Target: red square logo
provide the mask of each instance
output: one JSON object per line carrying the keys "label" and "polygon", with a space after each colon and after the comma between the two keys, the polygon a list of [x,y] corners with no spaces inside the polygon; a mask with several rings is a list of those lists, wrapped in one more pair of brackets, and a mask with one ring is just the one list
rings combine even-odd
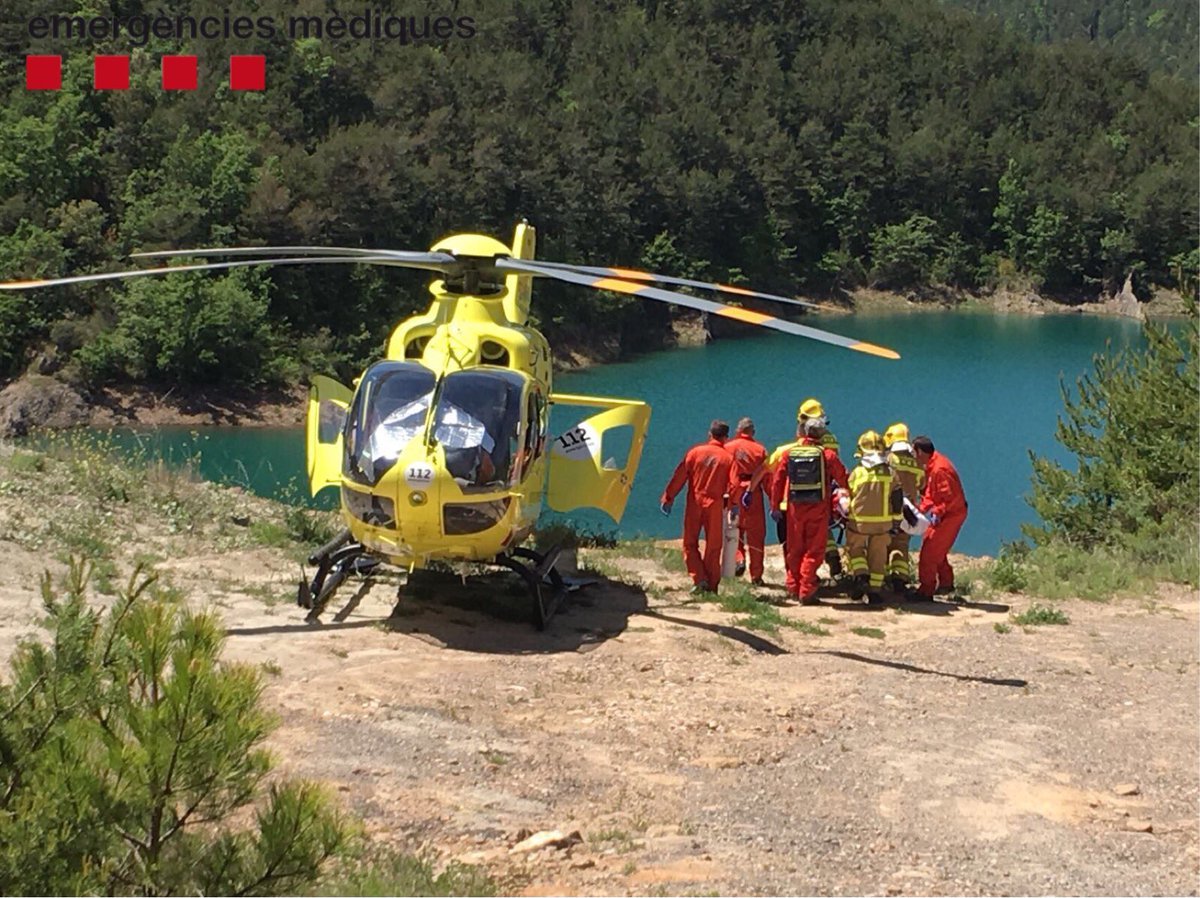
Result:
{"label": "red square logo", "polygon": [[126,90],[130,86],[129,63],[129,56],[94,56],[94,87],[98,90]]}
{"label": "red square logo", "polygon": [[163,56],[161,62],[162,88],[166,90],[196,90],[198,85],[198,58],[194,56]]}
{"label": "red square logo", "polygon": [[26,88],[30,90],[60,90],[62,85],[62,71],[61,56],[53,55],[35,55],[26,57],[25,73],[26,77]]}
{"label": "red square logo", "polygon": [[235,90],[251,90],[260,91],[265,89],[265,57],[261,55],[235,55],[230,57],[230,89]]}

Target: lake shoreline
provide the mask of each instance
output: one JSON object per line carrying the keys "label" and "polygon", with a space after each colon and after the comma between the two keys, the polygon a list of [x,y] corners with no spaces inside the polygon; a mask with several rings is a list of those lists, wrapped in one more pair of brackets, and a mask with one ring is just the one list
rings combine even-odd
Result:
{"label": "lake shoreline", "polygon": [[[175,386],[150,384],[107,386],[89,392],[42,374],[26,374],[0,390],[0,437],[21,436],[35,429],[60,429],[83,426],[102,428],[132,426],[212,427],[217,426],[262,427],[301,426],[304,422],[308,389],[305,385],[264,389],[209,389],[183,390]],[[1160,291],[1150,302],[1142,303],[1128,291],[1087,301],[1047,298],[1029,291],[997,291],[987,294],[964,294],[949,291],[919,294],[890,292],[863,288],[818,303],[820,315],[835,316],[959,311],[965,314],[1001,314],[1034,317],[1071,314],[1138,319],[1172,317],[1182,312],[1182,298],[1170,291]],[[610,346],[608,351],[560,340],[555,348],[555,371],[574,371],[635,359]],[[682,316],[676,319],[674,341],[663,350],[703,344],[713,339],[738,339],[724,334],[714,337],[700,317]]]}

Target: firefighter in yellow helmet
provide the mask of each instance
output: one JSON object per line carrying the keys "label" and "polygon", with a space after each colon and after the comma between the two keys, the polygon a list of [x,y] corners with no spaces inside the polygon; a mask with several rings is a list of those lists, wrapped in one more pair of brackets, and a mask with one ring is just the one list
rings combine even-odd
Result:
{"label": "firefighter in yellow helmet", "polygon": [[903,494],[886,459],[884,441],[876,431],[868,430],[859,437],[856,455],[861,461],[849,475],[849,496],[846,537],[849,569],[854,581],[851,587],[851,596],[857,599],[866,594],[870,602],[879,602],[888,560],[888,553],[893,529],[898,527]]}
{"label": "firefighter in yellow helmet", "polygon": [[[801,403],[798,410],[797,436],[795,440],[779,445],[772,451],[763,467],[752,478],[747,490],[752,492],[758,487],[760,482],[765,480],[769,487],[772,476],[780,463],[784,461],[791,450],[801,444],[805,422],[811,419],[824,419],[824,411],[820,402],[813,397]],[[786,516],[776,521],[776,533],[786,561],[787,551],[787,526]],[[834,450],[836,454],[837,441],[826,431],[821,444],[832,437]],[[778,509],[786,513],[787,498],[785,495]]]}
{"label": "firefighter in yellow helmet", "polygon": [[[894,477],[901,487],[908,511],[903,515],[906,519],[911,515],[910,525],[916,522],[916,515],[925,481],[924,467],[915,460],[907,426],[900,421],[889,426],[882,437],[887,451],[887,460],[892,469]],[[887,575],[891,589],[900,594],[905,594],[911,579],[911,565],[909,549],[911,534],[905,530],[897,528],[889,547]]]}
{"label": "firefighter in yellow helmet", "polygon": [[[827,536],[824,557],[831,579],[836,580],[841,577],[843,570],[840,547],[844,538],[844,524],[835,516],[831,521]],[[821,440],[822,448],[832,450],[836,455],[840,449],[838,438],[828,429],[828,420],[820,400],[809,398],[799,405],[797,418],[798,424],[802,426],[806,420],[817,418],[824,419],[826,428]]]}

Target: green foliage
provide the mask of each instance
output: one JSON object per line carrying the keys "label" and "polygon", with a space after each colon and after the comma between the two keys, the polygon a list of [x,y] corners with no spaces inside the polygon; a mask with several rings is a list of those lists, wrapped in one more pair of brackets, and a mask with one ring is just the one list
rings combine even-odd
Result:
{"label": "green foliage", "polygon": [[534,541],[537,548],[543,551],[556,546],[567,548],[592,548],[611,549],[617,547],[617,539],[615,531],[602,529],[589,525],[580,525],[567,519],[552,520],[548,518],[534,531]]}
{"label": "green foliage", "polygon": [[79,357],[88,375],[99,380],[110,378],[201,384],[210,383],[253,384],[267,377],[261,358],[271,342],[266,281],[262,274],[240,271],[216,281],[199,275],[179,275],[153,284],[146,280],[135,281],[117,300],[117,325],[80,351]]}
{"label": "green foliage", "polygon": [[0,885],[5,894],[145,893],[288,894],[315,881],[324,862],[347,847],[348,829],[319,788],[302,782],[266,782],[271,760],[261,746],[272,724],[260,707],[261,682],[253,667],[220,662],[224,633],[214,615],[187,611],[138,569],[108,611],[94,611],[84,603],[88,576],[84,565],[72,562],[61,595],[46,574],[42,587],[50,642],[23,644],[11,662],[11,680],[0,685]]}
{"label": "green foliage", "polygon": [[1200,506],[1200,475],[1195,466],[1195,448],[1200,442],[1200,371],[1197,360],[1197,312],[1193,302],[1182,333],[1148,323],[1144,329],[1148,347],[1095,356],[1095,371],[1077,381],[1077,398],[1063,388],[1065,414],[1058,423],[1057,440],[1078,459],[1075,471],[1050,460],[1033,456],[1034,478],[1030,503],[1043,522],[1025,530],[1041,546],[1056,539],[1089,552],[1104,546],[1120,550],[1143,564],[1158,564],[1183,555],[1193,566],[1196,558],[1197,511]]}
{"label": "green foliage", "polygon": [[1028,579],[1022,564],[1028,560],[1029,546],[1020,541],[1005,543],[1002,547],[998,558],[988,571],[985,580],[991,588],[1013,593],[1022,592],[1028,585]]}
{"label": "green foliage", "polygon": [[878,639],[886,638],[883,629],[862,626],[851,628],[851,632],[857,635],[869,638]]}
{"label": "green foliage", "polygon": [[1035,603],[1024,611],[1013,616],[1013,621],[1017,624],[1022,626],[1065,625],[1069,623],[1069,617],[1059,609]]}
{"label": "green foliage", "polygon": [[1174,73],[1186,78],[1195,78],[1199,47],[1200,16],[1194,3],[1164,4],[1159,0],[1058,0],[1052,3],[1023,0],[944,0],[944,2],[997,18],[1010,31],[1040,42],[1089,41],[1103,47],[1113,47],[1151,67]]}
{"label": "green foliage", "polygon": [[[0,278],[117,268],[131,251],[203,244],[319,244],[422,248],[454,230],[505,234],[522,215],[539,227],[541,257],[572,262],[652,266],[679,275],[749,283],[777,293],[878,283],[904,288],[933,282],[973,287],[1001,279],[1072,293],[1118,284],[1133,271],[1141,284],[1195,285],[1198,181],[1194,10],[1158,8],[1151,0],[1100,5],[1096,24],[1078,0],[1054,7],[1011,0],[959,0],[974,10],[998,13],[1009,26],[930,0],[885,5],[872,0],[818,0],[803,4],[669,4],[617,0],[596,16],[555,0],[482,0],[470,11],[488,35],[395,49],[386,41],[274,41],[246,50],[269,53],[272,76],[261,94],[225,98],[220,84],[186,94],[159,90],[149,70],[136,70],[130,92],[95,92],[87,55],[66,59],[63,91],[27,91],[16,62],[0,69]],[[333,265],[277,268],[253,277],[212,275],[103,284],[0,296],[0,377],[15,375],[50,339],[72,372],[93,382],[152,379],[184,384],[290,382],[317,370],[348,379],[379,351],[392,324],[429,302],[419,275],[399,270]],[[538,283],[532,314],[550,338],[605,355],[659,347],[673,339],[669,309],[631,297]],[[255,14],[285,21],[295,3],[260,0]],[[140,53],[144,62],[181,48],[155,38]],[[129,52],[123,39],[95,42],[95,52]],[[1092,43],[1064,39],[1083,23],[1097,33]],[[175,0],[172,15],[198,14],[198,0]],[[1168,58],[1179,78],[1146,69]]]}
{"label": "green foliage", "polygon": [[412,895],[435,896],[491,896],[497,893],[496,885],[486,873],[479,868],[452,862],[436,874],[432,863],[421,858],[386,850],[379,850],[367,854],[341,870],[335,871],[314,895],[369,896],[399,896]]}
{"label": "green foliage", "polygon": [[902,223],[886,225],[876,230],[871,237],[873,275],[880,285],[896,288],[919,285],[929,278],[937,252],[935,221],[917,213]]}

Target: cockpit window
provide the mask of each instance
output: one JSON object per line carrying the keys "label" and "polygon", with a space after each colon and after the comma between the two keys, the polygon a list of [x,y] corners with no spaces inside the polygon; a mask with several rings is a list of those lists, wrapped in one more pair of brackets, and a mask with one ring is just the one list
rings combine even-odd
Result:
{"label": "cockpit window", "polygon": [[521,425],[522,399],[525,377],[519,373],[493,368],[454,372],[444,377],[439,391],[434,373],[418,363],[387,361],[371,366],[361,380],[347,419],[344,473],[360,484],[374,486],[398,459],[412,440],[423,438],[430,407],[437,396],[432,433],[433,443],[442,447],[448,470],[464,490],[501,489],[513,481]]}
{"label": "cockpit window", "polygon": [[444,380],[435,415],[433,438],[443,448],[448,471],[463,488],[499,488],[511,484],[518,445],[522,407],[521,399],[525,378],[514,372],[491,369],[462,371],[447,375]]}
{"label": "cockpit window", "polygon": [[435,377],[431,371],[417,363],[385,361],[372,366],[364,375],[360,383],[348,417],[344,474],[360,483],[373,486],[396,461],[413,438],[422,437],[435,386]]}

